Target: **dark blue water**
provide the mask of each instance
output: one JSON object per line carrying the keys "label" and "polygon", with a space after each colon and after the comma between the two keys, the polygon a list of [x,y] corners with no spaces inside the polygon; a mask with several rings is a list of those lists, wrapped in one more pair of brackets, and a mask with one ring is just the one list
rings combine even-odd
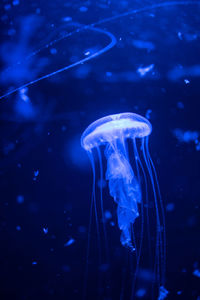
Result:
{"label": "dark blue water", "polygon": [[[200,88],[199,84],[200,72],[199,52],[200,46],[200,2],[191,1],[163,2],[160,6],[159,1],[63,1],[28,1],[20,0],[6,1],[2,0],[0,6],[1,15],[0,74],[0,158],[0,299],[32,300],[39,299],[83,299],[85,285],[85,299],[129,300],[135,271],[135,255],[120,244],[120,231],[117,225],[116,204],[108,193],[108,183],[104,182],[104,195],[106,227],[110,260],[106,260],[104,251],[100,262],[98,238],[105,249],[103,234],[97,235],[94,212],[91,217],[92,227],[89,244],[90,250],[87,264],[88,226],[89,222],[92,185],[92,171],[87,155],[80,145],[81,134],[90,123],[106,115],[124,112],[133,112],[147,117],[151,123],[153,130],[149,140],[149,146],[158,176],[165,211],[166,227],[166,274],[165,289],[169,291],[166,299],[200,299],[200,210],[199,206],[200,192],[199,188],[200,134],[199,111]],[[144,246],[133,299],[158,299],[158,289],[154,283],[154,268],[149,268],[149,248]],[[152,212],[150,225],[151,241],[155,241],[155,225]],[[150,193],[150,214],[154,203],[152,193]],[[135,236],[139,238],[139,227],[135,224]],[[102,222],[101,216],[98,221],[101,228]],[[100,209],[97,198],[98,214]]]}

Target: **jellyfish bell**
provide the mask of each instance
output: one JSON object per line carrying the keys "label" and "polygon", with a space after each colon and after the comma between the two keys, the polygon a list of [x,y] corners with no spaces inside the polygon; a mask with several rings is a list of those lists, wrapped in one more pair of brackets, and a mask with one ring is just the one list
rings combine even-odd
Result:
{"label": "jellyfish bell", "polygon": [[152,132],[152,127],[149,121],[145,118],[137,114],[133,113],[121,113],[107,116],[97,120],[87,127],[87,128],[82,135],[81,140],[81,144],[83,148],[87,151],[91,150],[91,149],[100,145],[108,143],[118,139],[142,137],[148,136]]}
{"label": "jellyfish bell", "polygon": [[[83,133],[81,137],[81,145],[87,152],[92,165],[93,175],[93,200],[97,224],[98,222],[98,213],[96,203],[95,189],[96,173],[94,157],[96,151],[99,161],[101,182],[104,176],[101,149],[105,147],[104,153],[107,163],[107,168],[105,174],[105,178],[108,182],[110,196],[112,197],[117,205],[117,218],[118,224],[121,234],[120,240],[122,245],[127,248],[136,253],[136,274],[139,269],[139,263],[142,250],[144,227],[144,207],[148,207],[148,185],[151,184],[151,194],[153,194],[156,226],[156,236],[154,256],[154,266],[158,283],[160,287],[164,288],[165,260],[165,225],[163,207],[162,201],[158,184],[157,176],[153,162],[149,153],[148,144],[148,137],[151,133],[152,127],[149,121],[145,118],[137,114],[128,112],[129,113],[123,113],[111,115],[101,118],[89,125]],[[140,242],[136,241],[133,227],[137,217],[139,220],[141,216]],[[102,193],[102,188],[100,192],[101,198],[101,202],[100,200],[102,220],[104,215],[104,207]],[[145,183],[145,194],[142,191],[141,179],[142,175]],[[132,159],[129,149],[132,142]],[[146,218],[149,227],[149,214],[147,213]],[[131,300],[134,296],[132,284]],[[104,235],[106,235],[106,229],[104,223]],[[148,235],[152,229],[148,228]],[[128,139],[130,142],[128,148]],[[152,239],[148,236],[149,241]],[[137,146],[140,142],[140,147]]]}

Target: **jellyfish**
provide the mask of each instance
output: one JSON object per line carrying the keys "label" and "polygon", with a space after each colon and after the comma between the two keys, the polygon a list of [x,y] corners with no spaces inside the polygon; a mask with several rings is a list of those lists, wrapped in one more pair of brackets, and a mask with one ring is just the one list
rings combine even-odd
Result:
{"label": "jellyfish", "polygon": [[[154,200],[154,204],[156,225],[156,233],[154,270],[156,273],[156,278],[159,283],[160,290],[158,299],[165,299],[167,292],[164,287],[165,269],[165,224],[163,207],[156,171],[153,162],[149,153],[148,142],[148,138],[152,131],[152,127],[149,121],[145,118],[137,114],[128,112],[110,115],[99,119],[88,126],[81,136],[81,146],[87,151],[92,167],[94,180],[93,185],[93,194],[94,202],[96,201],[95,194],[95,178],[97,177],[95,169],[95,161],[94,157],[96,152],[99,159],[101,178],[103,177],[102,150],[103,148],[107,167],[105,174],[105,178],[108,183],[109,191],[110,195],[116,204],[117,216],[117,221],[120,232],[120,241],[122,246],[128,248],[132,254],[138,248],[137,253],[137,263],[136,268],[138,272],[143,237],[144,225],[144,212],[145,204],[143,194],[148,198],[149,183],[150,184]],[[139,246],[137,248],[134,232],[134,224],[136,219],[142,217],[141,236]],[[103,217],[103,212],[102,189],[101,195],[102,219]],[[149,227],[148,206],[147,208],[147,224]],[[145,192],[143,192],[142,183],[144,181]],[[148,200],[146,200],[146,206],[148,204]]]}

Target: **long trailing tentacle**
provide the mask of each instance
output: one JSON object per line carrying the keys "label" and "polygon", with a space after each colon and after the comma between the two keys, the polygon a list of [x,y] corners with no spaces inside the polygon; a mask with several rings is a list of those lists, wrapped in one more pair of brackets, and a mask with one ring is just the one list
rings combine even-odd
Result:
{"label": "long trailing tentacle", "polygon": [[96,203],[96,194],[95,189],[96,189],[95,185],[96,181],[95,167],[94,158],[92,152],[88,151],[87,153],[91,163],[93,176],[92,192],[90,210],[90,214],[88,232],[88,240],[87,244],[86,261],[86,265],[84,281],[83,292],[83,300],[87,299],[86,298],[87,290],[88,270],[89,259],[90,247],[91,234],[92,220],[93,209],[94,209],[95,215],[96,224],[97,234],[98,243],[99,259],[99,266],[101,263],[101,247],[100,238],[99,227],[97,210]]}
{"label": "long trailing tentacle", "polygon": [[[168,293],[164,286],[165,282],[166,255],[166,248],[165,225],[165,220],[164,209],[161,196],[157,175],[153,162],[149,153],[148,144],[148,137],[147,137],[145,142],[143,142],[142,147],[144,154],[145,162],[147,166],[149,173],[153,191],[154,197],[155,206],[157,222],[157,228],[156,233],[157,231],[156,244],[156,258],[155,265],[158,283],[160,287],[159,292],[158,299],[160,300],[165,299]],[[162,224],[161,222],[161,218],[162,216]],[[161,211],[161,216],[160,214],[160,209]]]}
{"label": "long trailing tentacle", "polygon": [[165,216],[164,207],[162,198],[158,181],[158,178],[157,174],[153,161],[149,152],[148,143],[148,139],[146,142],[146,149],[149,159],[149,161],[151,165],[152,171],[154,175],[157,189],[159,199],[159,203],[160,205],[162,217],[163,235],[163,247],[161,255],[162,257],[162,262],[163,266],[162,273],[162,282],[161,282],[164,286],[165,282],[166,262],[166,233]]}
{"label": "long trailing tentacle", "polygon": [[102,188],[103,180],[103,166],[101,152],[99,148],[97,148],[98,157],[99,161],[100,171],[100,195],[101,211],[103,227],[104,236],[105,244],[106,257],[107,263],[109,263],[109,259],[108,242],[106,228],[104,212],[103,195],[103,186]]}

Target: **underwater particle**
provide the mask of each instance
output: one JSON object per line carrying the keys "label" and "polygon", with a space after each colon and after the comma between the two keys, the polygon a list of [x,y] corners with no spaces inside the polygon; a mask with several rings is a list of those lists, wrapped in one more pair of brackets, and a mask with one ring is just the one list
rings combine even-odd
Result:
{"label": "underwater particle", "polygon": [[20,204],[24,203],[24,196],[22,195],[18,195],[16,201],[17,199],[17,203]]}
{"label": "underwater particle", "polygon": [[177,108],[182,109],[184,109],[184,105],[183,102],[179,101],[177,104]]}
{"label": "underwater particle", "polygon": [[133,40],[132,45],[137,48],[140,49],[147,49],[145,50],[151,51],[155,49],[155,46],[152,42],[148,41],[137,40]]}
{"label": "underwater particle", "polygon": [[136,293],[136,297],[141,298],[145,296],[146,292],[147,291],[143,288],[141,288],[137,290]]}
{"label": "underwater particle", "polygon": [[28,102],[29,101],[29,97],[27,96],[28,88],[23,88],[19,90],[20,97],[23,101]]}
{"label": "underwater particle", "polygon": [[112,218],[112,215],[110,211],[106,210],[104,213],[104,216],[106,220],[108,220]]}
{"label": "underwater particle", "polygon": [[141,77],[143,77],[149,72],[152,70],[153,70],[154,66],[154,64],[152,64],[146,67],[140,67],[137,69],[137,73],[139,73]]}
{"label": "underwater particle", "polygon": [[160,286],[159,294],[158,299],[158,300],[162,300],[166,298],[169,292],[163,287],[165,286]]}
{"label": "underwater particle", "polygon": [[168,203],[166,206],[166,211],[170,212],[173,211],[174,211],[175,207],[174,203]]}
{"label": "underwater particle", "polygon": [[11,5],[9,4],[5,4],[4,7],[5,10],[7,11],[11,9]]}
{"label": "underwater particle", "polygon": [[21,231],[21,226],[19,225],[17,225],[16,228],[17,231]]}
{"label": "underwater particle", "polygon": [[39,173],[39,170],[35,170],[37,171],[34,171],[34,177],[38,177]]}
{"label": "underwater particle", "polygon": [[183,38],[182,37],[182,33],[180,32],[177,33],[179,39],[182,40]]}
{"label": "underwater particle", "polygon": [[198,37],[199,36],[195,33],[185,33],[184,35],[184,39],[187,41],[193,41],[197,39]]}
{"label": "underwater particle", "polygon": [[200,151],[200,142],[197,138],[195,141],[195,145],[197,145],[195,147],[197,151]]}
{"label": "underwater particle", "polygon": [[90,55],[90,51],[89,50],[85,52],[84,53],[85,57],[86,56]]}
{"label": "underwater particle", "polygon": [[178,140],[180,142],[185,143],[196,142],[194,141],[198,140],[199,136],[199,132],[195,131],[186,130],[186,131],[177,128],[172,131],[174,135]]}
{"label": "underwater particle", "polygon": [[15,6],[19,5],[20,3],[20,1],[18,0],[13,0],[12,4]]}
{"label": "underwater particle", "polygon": [[84,6],[83,6],[79,8],[79,11],[82,12],[87,12],[88,10],[88,8]]}
{"label": "underwater particle", "polygon": [[193,271],[193,275],[200,278],[200,269],[196,269]]}
{"label": "underwater particle", "polygon": [[51,48],[50,51],[51,54],[53,55],[57,54],[57,49],[55,48]]}
{"label": "underwater particle", "polygon": [[112,72],[107,71],[106,74],[107,77],[111,77],[112,76]]}
{"label": "underwater particle", "polygon": [[48,232],[48,227],[45,227],[42,229],[44,234],[47,234]]}
{"label": "underwater particle", "polygon": [[150,119],[150,115],[152,112],[151,108],[150,110],[149,108],[146,112],[145,117],[148,119]]}
{"label": "underwater particle", "polygon": [[111,228],[112,227],[116,226],[115,225],[115,224],[112,220],[110,223]]}
{"label": "underwater particle", "polygon": [[182,293],[181,289],[180,291],[177,291],[177,295],[181,295]]}
{"label": "underwater particle", "polygon": [[68,247],[72,245],[73,243],[74,245],[75,240],[72,238],[70,238],[64,245],[64,247]]}
{"label": "underwater particle", "polygon": [[188,79],[184,79],[185,84],[188,85],[190,82]]}
{"label": "underwater particle", "polygon": [[36,116],[36,111],[30,100],[29,96],[27,95],[28,91],[28,88],[24,88],[19,90],[19,97],[17,97],[17,100],[15,104],[15,109],[16,113],[20,115],[20,117],[22,117],[26,119],[31,119]]}
{"label": "underwater particle", "polygon": [[38,264],[37,261],[33,261],[32,264],[33,265],[37,265]]}
{"label": "underwater particle", "polygon": [[72,17],[68,16],[66,18],[65,16],[62,20],[65,22],[69,22],[72,21]]}

